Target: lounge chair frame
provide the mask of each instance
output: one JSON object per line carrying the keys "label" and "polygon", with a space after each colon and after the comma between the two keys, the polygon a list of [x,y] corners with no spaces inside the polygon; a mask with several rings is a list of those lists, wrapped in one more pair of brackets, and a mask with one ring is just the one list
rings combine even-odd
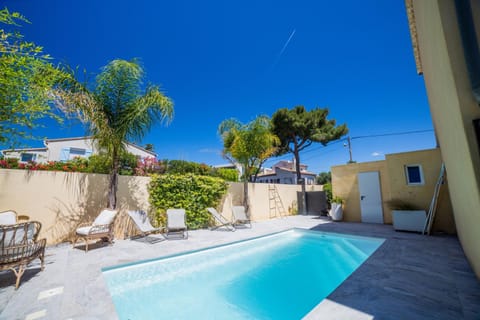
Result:
{"label": "lounge chair frame", "polygon": [[232,206],[233,222],[232,224],[236,227],[240,225],[243,226],[251,228],[252,226],[251,221],[247,214],[244,206]]}
{"label": "lounge chair frame", "polygon": [[[110,224],[98,225],[94,225],[87,223],[83,223],[78,225],[76,229],[83,227],[91,227],[87,235],[79,234],[77,231],[72,244],[74,249],[78,240],[81,239],[85,242],[85,252],[88,252],[89,243],[87,242],[90,240],[96,240],[101,239],[105,241],[108,241],[109,245],[113,245],[114,233],[114,228],[115,216]],[[101,212],[104,210],[111,210],[109,209],[103,209]]]}
{"label": "lounge chair frame", "polygon": [[[37,238],[41,228],[41,223],[37,221],[29,221],[31,222],[21,223],[13,225],[4,225],[0,226],[0,271],[7,270],[12,270],[16,277],[15,289],[18,289],[22,277],[28,264],[39,257],[41,264],[41,270],[44,271],[44,263],[46,239],[37,240]],[[23,232],[21,240],[17,242],[17,235],[20,230]],[[33,229],[32,238],[28,239],[29,230]],[[11,241],[6,242],[6,237],[8,233]]]}
{"label": "lounge chair frame", "polygon": [[[128,214],[133,222],[137,230],[141,233],[136,235],[128,237],[130,240],[134,240],[143,238],[147,239],[149,235],[157,233],[160,233],[166,229],[163,227],[157,228],[151,227],[153,228],[147,231],[142,230],[141,226],[138,225],[137,222],[133,216],[136,212],[140,212],[146,215],[146,219],[149,219],[147,214],[145,211],[141,210],[130,210],[129,209]],[[164,238],[157,238],[153,239],[146,241],[152,244],[159,242],[164,241]],[[150,220],[148,220],[148,224],[151,226]]]}
{"label": "lounge chair frame", "polygon": [[[170,237],[170,234],[179,234],[181,235],[183,239],[188,239],[188,230],[186,224],[186,213],[184,209],[167,209],[167,224],[165,228],[166,233],[165,235],[167,239]],[[179,211],[183,211],[183,222],[185,226],[183,227],[173,227],[169,226],[169,218],[168,220],[169,215]]]}
{"label": "lounge chair frame", "polygon": [[211,215],[216,223],[213,227],[210,227],[210,230],[214,230],[218,229],[222,227],[226,227],[228,230],[233,232],[236,230],[232,223],[226,219],[223,215],[219,213],[216,209],[210,207],[206,209]]}

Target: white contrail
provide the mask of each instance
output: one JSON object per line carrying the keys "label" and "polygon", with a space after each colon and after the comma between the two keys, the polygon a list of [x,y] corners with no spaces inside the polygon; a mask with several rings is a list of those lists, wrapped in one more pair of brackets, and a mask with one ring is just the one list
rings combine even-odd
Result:
{"label": "white contrail", "polygon": [[293,30],[285,43],[283,47],[277,56],[277,57],[272,65],[270,69],[270,71],[274,71],[273,70],[280,60],[281,56],[282,56],[286,49],[293,37],[296,31],[296,29],[293,29]]}
{"label": "white contrail", "polygon": [[296,29],[294,29],[291,33],[289,37],[285,43],[282,49],[279,54],[278,58],[280,58],[286,49],[294,35],[296,31]]}

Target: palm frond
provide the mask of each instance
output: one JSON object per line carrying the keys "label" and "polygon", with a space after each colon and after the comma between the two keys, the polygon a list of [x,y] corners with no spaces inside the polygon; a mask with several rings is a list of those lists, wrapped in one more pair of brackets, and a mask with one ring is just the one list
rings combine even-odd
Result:
{"label": "palm frond", "polygon": [[136,98],[131,104],[127,105],[120,115],[119,127],[121,130],[125,130],[126,137],[136,140],[140,140],[151,128],[154,123],[169,124],[173,118],[174,114],[173,104],[172,100],[163,94],[160,90],[158,86],[150,86],[144,95]]}

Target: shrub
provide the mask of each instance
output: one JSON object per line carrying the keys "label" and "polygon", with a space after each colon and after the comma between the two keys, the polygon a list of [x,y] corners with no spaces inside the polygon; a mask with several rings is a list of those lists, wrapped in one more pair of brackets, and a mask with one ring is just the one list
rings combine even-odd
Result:
{"label": "shrub", "polygon": [[[111,161],[109,156],[105,154],[96,154],[98,155],[93,155],[88,158],[88,172],[93,173],[109,174],[112,166]],[[138,158],[134,155],[130,153],[126,152],[121,155],[120,160],[120,175],[133,175],[136,169]]]}
{"label": "shrub", "polygon": [[93,173],[109,174],[111,167],[111,162],[107,156],[102,154],[96,154],[98,155],[93,155],[89,157],[88,162],[88,172]]}
{"label": "shrub", "polygon": [[138,160],[137,156],[131,153],[126,152],[121,155],[120,160],[120,174],[123,175],[134,175]]}
{"label": "shrub", "polygon": [[19,163],[19,160],[15,158],[7,158],[5,159],[0,161],[0,167],[10,169],[14,169],[18,168]]}
{"label": "shrub", "polygon": [[332,191],[332,187],[331,183],[327,183],[323,185],[323,190],[325,193],[328,205],[332,203],[332,196],[333,198]]}
{"label": "shrub", "polygon": [[238,171],[235,169],[220,168],[216,170],[216,175],[221,178],[222,178],[227,181],[237,182],[238,180]]}
{"label": "shrub", "polygon": [[165,225],[166,217],[166,210],[169,208],[184,208],[186,211],[186,222],[189,229],[197,229],[209,226],[210,217],[206,210],[207,207],[216,207],[227,190],[228,184],[222,179],[213,177],[196,175],[192,174],[180,175],[164,174],[166,175],[153,175],[149,187],[149,201],[155,211],[155,215],[158,225]]}
{"label": "shrub", "polygon": [[422,210],[419,206],[407,201],[395,198],[385,202],[390,209],[393,210],[405,210],[409,211],[414,210]]}
{"label": "shrub", "polygon": [[166,172],[170,174],[188,174],[188,173],[200,175],[210,175],[211,169],[208,165],[202,163],[202,164],[194,162],[187,161],[181,160],[166,160],[167,166]]}
{"label": "shrub", "polygon": [[166,166],[164,161],[158,161],[154,158],[152,157],[148,157],[146,158],[137,160],[137,165],[135,170],[135,174],[141,176],[146,176],[155,173],[161,174],[165,173],[166,167]]}
{"label": "shrub", "polygon": [[335,195],[332,199],[332,203],[343,204],[344,204],[345,200],[343,198],[336,196]]}

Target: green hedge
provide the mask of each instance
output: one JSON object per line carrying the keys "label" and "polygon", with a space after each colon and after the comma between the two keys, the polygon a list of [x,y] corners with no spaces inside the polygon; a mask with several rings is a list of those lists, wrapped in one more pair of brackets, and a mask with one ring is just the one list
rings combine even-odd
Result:
{"label": "green hedge", "polygon": [[216,170],[216,173],[218,177],[222,178],[227,181],[238,182],[239,178],[238,175],[238,171],[235,169],[224,168],[220,168]]}
{"label": "green hedge", "polygon": [[227,191],[228,185],[223,179],[207,176],[203,176],[191,174],[182,175],[168,174],[162,175],[153,175],[149,187],[149,200],[152,207],[155,211],[155,216],[158,225],[165,225],[166,219],[166,210],[169,208],[185,208],[187,217],[187,225],[189,229],[195,229],[208,227],[210,222],[210,217],[206,209],[208,207],[216,207],[219,203],[222,197]]}

